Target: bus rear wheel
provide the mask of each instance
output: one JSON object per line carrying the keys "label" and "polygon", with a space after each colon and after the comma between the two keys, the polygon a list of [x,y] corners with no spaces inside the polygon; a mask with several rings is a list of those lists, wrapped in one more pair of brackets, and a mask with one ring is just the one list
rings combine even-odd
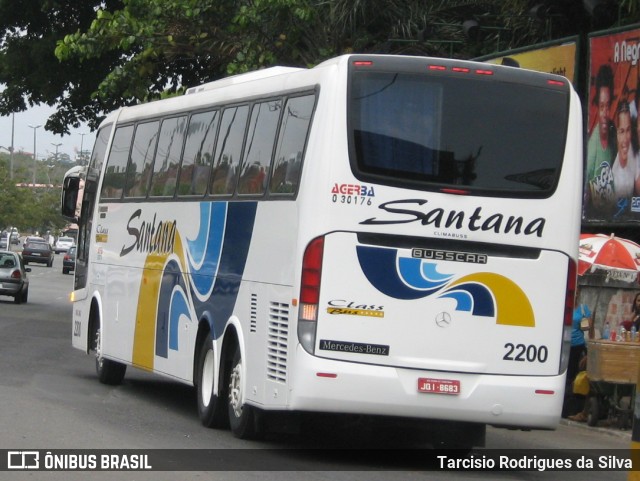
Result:
{"label": "bus rear wheel", "polygon": [[101,343],[101,337],[100,330],[99,327],[96,331],[95,345],[96,351],[96,369],[99,381],[104,384],[111,385],[118,385],[122,383],[126,370],[126,365],[107,359],[102,356]]}
{"label": "bus rear wheel", "polygon": [[253,407],[243,403],[243,387],[244,381],[242,377],[242,359],[239,345],[237,346],[233,357],[232,367],[229,375],[228,414],[231,430],[235,437],[242,439],[258,439],[262,437],[264,433],[260,412]]}
{"label": "bus rear wheel", "polygon": [[198,412],[202,424],[207,427],[216,428],[225,428],[229,425],[226,413],[227,409],[225,392],[223,390],[220,396],[216,395],[214,381],[216,374],[216,365],[213,341],[208,335],[207,339],[203,342],[198,355],[197,387]]}

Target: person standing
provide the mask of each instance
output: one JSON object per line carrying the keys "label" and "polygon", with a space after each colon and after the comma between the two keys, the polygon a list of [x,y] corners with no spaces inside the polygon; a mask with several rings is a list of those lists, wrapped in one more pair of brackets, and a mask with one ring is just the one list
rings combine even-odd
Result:
{"label": "person standing", "polygon": [[584,332],[581,327],[581,322],[583,318],[591,318],[591,312],[589,308],[586,304],[582,303],[575,307],[573,314],[571,338],[571,344],[568,363],[566,381],[564,402],[562,416],[566,417],[582,410],[575,408],[577,403],[573,393],[572,385],[574,380],[580,369],[580,362],[587,353],[587,349]]}

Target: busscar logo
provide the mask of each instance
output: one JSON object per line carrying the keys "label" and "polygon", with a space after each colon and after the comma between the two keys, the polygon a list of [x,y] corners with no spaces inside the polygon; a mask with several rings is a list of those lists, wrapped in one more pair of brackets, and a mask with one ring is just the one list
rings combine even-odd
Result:
{"label": "busscar logo", "polygon": [[454,251],[438,250],[418,248],[414,248],[412,251],[412,257],[429,260],[438,260],[460,262],[466,263],[487,264],[487,255],[481,254],[461,252]]}
{"label": "busscar logo", "polygon": [[11,470],[29,470],[33,469],[36,470],[40,468],[39,459],[39,451],[8,451],[7,456],[7,467]]}

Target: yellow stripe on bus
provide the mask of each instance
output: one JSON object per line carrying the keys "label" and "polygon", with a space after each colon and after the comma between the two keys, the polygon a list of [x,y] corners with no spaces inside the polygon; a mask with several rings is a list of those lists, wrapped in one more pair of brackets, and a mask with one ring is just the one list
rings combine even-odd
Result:
{"label": "yellow stripe on bus", "polygon": [[[157,311],[159,300],[159,293],[166,261],[171,253],[153,253],[148,255],[145,264],[139,292],[136,319],[134,338],[132,362],[134,366],[151,371],[154,367]],[[176,235],[174,251],[180,259],[181,265],[185,265],[180,235]]]}

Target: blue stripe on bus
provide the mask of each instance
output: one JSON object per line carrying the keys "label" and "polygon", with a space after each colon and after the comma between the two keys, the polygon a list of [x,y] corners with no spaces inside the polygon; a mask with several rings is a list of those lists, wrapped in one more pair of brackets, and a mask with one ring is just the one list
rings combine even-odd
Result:
{"label": "blue stripe on bus", "polygon": [[227,206],[226,219],[221,253],[212,293],[208,300],[200,304],[196,311],[199,317],[204,310],[209,312],[212,334],[216,339],[224,332],[224,328],[235,307],[238,293],[244,271],[249,250],[252,240],[257,208],[257,202],[229,202]]}

